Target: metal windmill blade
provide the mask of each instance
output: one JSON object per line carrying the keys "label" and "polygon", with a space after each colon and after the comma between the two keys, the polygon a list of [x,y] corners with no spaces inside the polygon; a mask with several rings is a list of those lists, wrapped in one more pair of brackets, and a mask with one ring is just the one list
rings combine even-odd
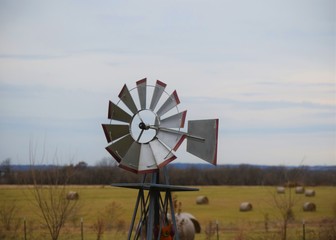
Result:
{"label": "metal windmill blade", "polygon": [[157,80],[154,91],[151,102],[150,107],[150,108],[153,112],[155,108],[163,93],[166,86],[166,84],[158,80]]}
{"label": "metal windmill blade", "polygon": [[138,93],[141,109],[142,110],[146,109],[146,106],[147,86],[146,84],[147,80],[146,78],[143,79],[136,82],[137,86]]}
{"label": "metal windmill blade", "polygon": [[[177,106],[181,103],[176,91],[169,95],[165,90],[167,84],[157,80],[155,86],[147,85],[147,79],[145,78],[136,82],[136,87],[130,90],[125,84],[119,94],[119,102],[123,102],[127,109],[122,109],[121,105],[109,102],[108,118],[112,121],[110,124],[102,124],[105,136],[109,144],[105,149],[119,162],[119,166],[129,171],[137,173],[145,173],[158,171],[162,167],[177,158],[174,153],[180,146],[186,137],[187,139],[187,151],[192,154],[212,164],[216,164],[217,152],[218,119],[206,120],[189,121],[188,132],[182,132],[180,128],[184,128],[187,111],[179,112]],[[139,102],[140,109],[138,109],[135,100],[130,92],[136,88]],[[150,99],[150,105],[147,109],[147,99]],[[133,112],[131,116],[127,111]],[[153,96],[148,96],[151,92]],[[114,121],[119,121],[116,123],[112,123]]]}
{"label": "metal windmill blade", "polygon": [[163,104],[156,113],[159,117],[160,117],[166,113],[173,108],[177,106],[180,102],[176,91],[174,91],[171,95]]}

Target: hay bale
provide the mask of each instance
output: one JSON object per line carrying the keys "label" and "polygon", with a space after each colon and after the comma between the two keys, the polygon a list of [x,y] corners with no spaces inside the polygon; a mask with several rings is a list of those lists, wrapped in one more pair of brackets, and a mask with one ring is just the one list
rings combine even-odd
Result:
{"label": "hay bale", "polygon": [[205,196],[198,196],[196,199],[196,204],[200,205],[205,204],[209,204],[209,199]]}
{"label": "hay bale", "polygon": [[251,211],[253,208],[252,204],[249,202],[244,202],[240,204],[240,211],[242,212]]}
{"label": "hay bale", "polygon": [[69,200],[78,200],[79,198],[79,194],[77,192],[71,191],[67,193],[66,199]]}
{"label": "hay bale", "polygon": [[[182,212],[180,213],[176,213],[175,216],[176,223],[179,236],[180,239],[184,239],[189,240],[195,239],[195,233],[200,233],[201,231],[201,227],[198,221],[192,214],[186,212]],[[167,214],[167,218],[171,221],[171,217],[170,214]]]}
{"label": "hay bale", "polygon": [[284,194],[285,192],[285,187],[281,186],[277,187],[277,193],[280,194]]}
{"label": "hay bale", "polygon": [[295,190],[295,193],[298,194],[303,194],[305,189],[304,188],[303,186],[297,186]]}
{"label": "hay bale", "polygon": [[183,213],[177,214],[183,217],[189,218],[192,222],[194,226],[195,230],[196,233],[200,233],[201,232],[201,228],[200,224],[196,218],[191,214],[186,212],[181,212]]}
{"label": "hay bale", "polygon": [[314,197],[315,195],[315,190],[311,189],[307,189],[306,191],[305,189],[305,196],[310,197]]}
{"label": "hay bale", "polygon": [[305,202],[303,206],[303,211],[309,211],[313,212],[311,211],[316,211],[316,205],[314,203],[310,202]]}

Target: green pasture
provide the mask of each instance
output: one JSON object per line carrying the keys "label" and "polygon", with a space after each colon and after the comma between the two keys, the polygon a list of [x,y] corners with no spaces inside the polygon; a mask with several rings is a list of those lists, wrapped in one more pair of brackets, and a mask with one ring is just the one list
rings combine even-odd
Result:
{"label": "green pasture", "polygon": [[[203,230],[217,221],[220,231],[221,239],[232,239],[243,231],[247,229],[250,233],[254,231],[259,232],[264,231],[265,217],[266,215],[271,227],[275,228],[281,221],[279,211],[274,204],[274,197],[278,197],[275,187],[249,186],[204,186],[198,187],[200,191],[182,192],[177,192],[173,194],[182,205],[182,211],[190,213],[196,217],[200,223]],[[104,213],[106,206],[113,202],[118,206],[118,210],[122,213],[118,220],[124,222],[125,228],[121,233],[117,233],[105,232],[103,239],[125,239],[128,230],[128,226],[132,216],[137,194],[137,190],[107,186],[68,186],[69,191],[77,191],[79,194],[78,204],[80,208],[77,214],[77,222],[72,225],[68,224],[65,232],[72,237],[65,237],[66,234],[61,235],[60,239],[80,239],[79,219],[83,219],[85,239],[96,239],[94,231],[92,227],[100,215]],[[303,194],[296,194],[293,188],[291,193],[296,202],[294,208],[295,221],[290,224],[297,224],[298,227],[304,219],[306,223],[307,228],[316,226],[326,218],[336,218],[336,187],[321,187],[309,187],[309,189],[314,189],[317,194],[313,197],[307,197]],[[0,187],[0,204],[14,203],[17,208],[16,217],[28,221],[37,221],[36,213],[37,209],[32,207],[31,203],[32,199],[30,187],[26,186],[13,186],[5,185]],[[317,208],[315,212],[304,212],[302,209],[303,204],[308,201],[316,204]],[[240,212],[239,207],[241,202],[250,202],[253,206],[253,210],[249,212]],[[195,199],[201,195],[207,196],[209,200],[209,204],[205,205],[197,205]],[[203,233],[197,235],[196,239],[205,239],[204,230]],[[286,197],[289,193],[287,188]]]}

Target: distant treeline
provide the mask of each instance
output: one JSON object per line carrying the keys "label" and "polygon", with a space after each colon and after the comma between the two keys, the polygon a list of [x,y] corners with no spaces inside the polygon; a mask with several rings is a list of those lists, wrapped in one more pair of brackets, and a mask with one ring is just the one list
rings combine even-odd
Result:
{"label": "distant treeline", "polygon": [[[336,167],[331,167],[313,168],[304,166],[298,167],[273,166],[241,165],[222,165],[215,167],[203,167],[203,165],[193,164],[182,165],[176,164],[170,164],[167,168],[167,172],[169,179],[169,183],[175,185],[263,185],[276,186],[288,184],[311,186],[322,185],[336,186]],[[120,168],[114,164],[103,164],[107,162],[100,163],[95,166],[88,166],[85,162],[81,162],[75,165],[59,166],[31,166],[13,167],[2,164],[0,170],[0,184],[33,184],[35,180],[42,184],[60,184],[97,185],[107,185],[115,183],[137,183],[143,181],[144,175],[131,173]]]}

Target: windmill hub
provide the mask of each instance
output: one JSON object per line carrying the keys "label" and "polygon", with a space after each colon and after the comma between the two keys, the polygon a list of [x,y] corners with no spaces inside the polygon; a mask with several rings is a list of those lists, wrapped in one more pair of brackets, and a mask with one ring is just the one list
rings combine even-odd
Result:
{"label": "windmill hub", "polygon": [[155,137],[157,133],[155,129],[151,129],[150,126],[155,124],[158,120],[156,114],[150,110],[149,109],[145,109],[139,111],[134,115],[131,123],[130,128],[131,135],[136,142],[141,143],[147,143],[151,141]]}
{"label": "windmill hub", "polygon": [[139,128],[143,130],[148,130],[149,129],[149,125],[148,127],[144,122],[140,122],[139,124]]}

